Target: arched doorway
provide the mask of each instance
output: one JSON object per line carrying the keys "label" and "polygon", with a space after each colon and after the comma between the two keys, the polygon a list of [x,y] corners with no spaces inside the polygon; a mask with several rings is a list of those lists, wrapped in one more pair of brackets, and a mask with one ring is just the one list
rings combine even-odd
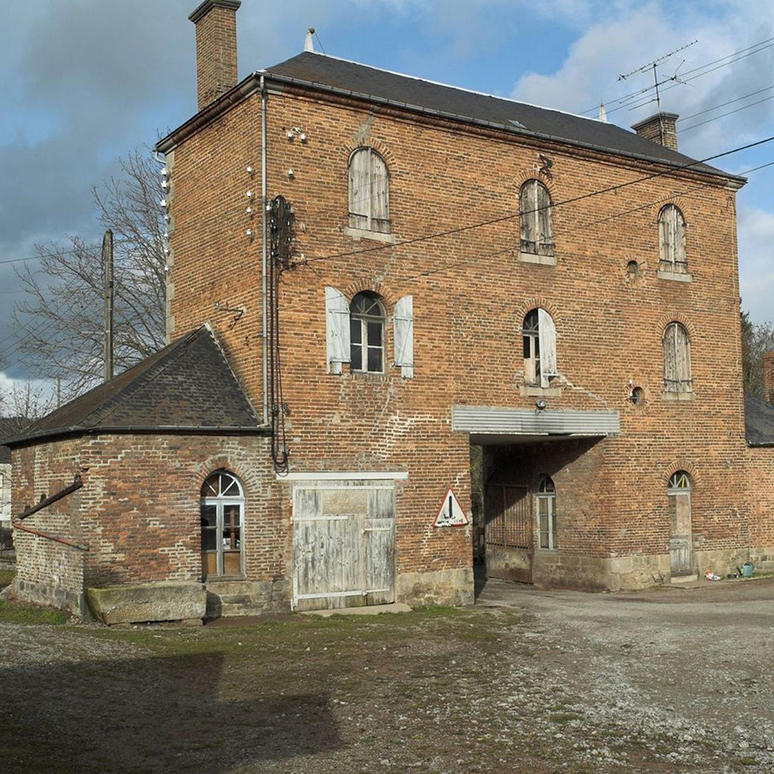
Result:
{"label": "arched doorway", "polygon": [[244,512],[244,493],[240,482],[234,475],[223,469],[209,475],[201,487],[201,547],[203,579],[243,577],[244,572],[243,530]]}
{"label": "arched doorway", "polygon": [[669,545],[671,570],[672,577],[689,576],[693,574],[691,510],[691,483],[689,475],[684,471],[677,471],[670,477],[668,485],[668,492],[670,516],[670,541]]}

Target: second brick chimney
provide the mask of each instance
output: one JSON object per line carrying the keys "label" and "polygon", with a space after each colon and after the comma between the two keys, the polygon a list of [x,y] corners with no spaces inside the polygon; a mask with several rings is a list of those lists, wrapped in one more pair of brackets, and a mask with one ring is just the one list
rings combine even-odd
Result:
{"label": "second brick chimney", "polygon": [[678,150],[676,123],[678,115],[673,113],[660,112],[631,126],[639,136],[649,139],[675,151]]}
{"label": "second brick chimney", "polygon": [[764,392],[764,399],[768,402],[774,404],[774,351],[764,353],[762,360],[763,364]]}
{"label": "second brick chimney", "polygon": [[240,0],[204,0],[189,17],[196,27],[197,80],[198,106],[200,110],[237,84],[237,67],[236,12],[241,4]]}

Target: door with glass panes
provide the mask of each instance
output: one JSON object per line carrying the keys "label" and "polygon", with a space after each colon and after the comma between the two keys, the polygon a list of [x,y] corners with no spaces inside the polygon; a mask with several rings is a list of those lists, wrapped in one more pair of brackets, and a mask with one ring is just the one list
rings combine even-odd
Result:
{"label": "door with glass panes", "polygon": [[227,471],[216,471],[207,478],[202,487],[201,496],[201,542],[202,574],[204,579],[242,577],[244,573],[243,529],[244,511],[244,494],[240,483],[237,478]]}

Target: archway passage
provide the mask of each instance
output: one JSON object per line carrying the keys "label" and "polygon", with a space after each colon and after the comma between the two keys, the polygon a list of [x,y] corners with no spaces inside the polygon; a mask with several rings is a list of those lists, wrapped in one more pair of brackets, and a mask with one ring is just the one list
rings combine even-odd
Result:
{"label": "archway passage", "polygon": [[224,578],[238,578],[243,576],[244,558],[242,534],[244,514],[244,494],[241,484],[234,475],[226,471],[216,471],[205,480],[201,492],[201,547],[203,579]]}

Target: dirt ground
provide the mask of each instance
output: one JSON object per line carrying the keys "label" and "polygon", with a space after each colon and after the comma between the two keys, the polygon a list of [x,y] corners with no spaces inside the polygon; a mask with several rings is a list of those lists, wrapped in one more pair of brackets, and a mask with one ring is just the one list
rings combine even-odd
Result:
{"label": "dirt ground", "polygon": [[774,647],[774,580],[761,580],[627,595],[545,591],[490,580],[474,609],[433,609],[397,615],[311,619],[293,616],[247,625],[177,629],[154,627],[114,630],[94,626],[0,623],[0,771],[11,773],[177,772],[299,774],[390,772],[536,772],[774,772]]}

